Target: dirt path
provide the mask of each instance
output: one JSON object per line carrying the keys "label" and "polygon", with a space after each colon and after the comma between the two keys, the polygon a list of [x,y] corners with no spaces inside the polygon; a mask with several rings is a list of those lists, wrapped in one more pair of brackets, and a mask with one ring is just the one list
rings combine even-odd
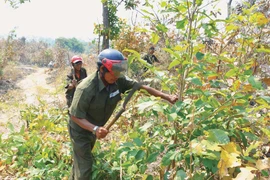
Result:
{"label": "dirt path", "polygon": [[7,136],[9,132],[8,123],[12,123],[16,131],[20,129],[20,128],[24,123],[20,117],[20,111],[28,105],[33,105],[37,106],[40,102],[40,100],[53,105],[62,104],[64,103],[64,97],[62,93],[57,93],[57,86],[55,83],[51,82],[49,84],[47,83],[54,80],[49,80],[52,78],[53,72],[47,72],[47,68],[40,68],[28,66],[22,66],[15,68],[19,71],[23,69],[27,69],[27,72],[33,72],[28,74],[28,75],[23,77],[21,80],[16,83],[16,89],[12,90],[4,96],[12,97],[11,102],[4,102],[8,104],[4,109],[0,109],[0,134],[3,133],[3,136]]}
{"label": "dirt path", "polygon": [[24,103],[29,105],[32,104],[38,104],[38,100],[37,97],[41,95],[39,91],[40,91],[41,87],[49,93],[55,90],[54,87],[51,86],[46,83],[46,79],[48,78],[48,74],[45,74],[45,69],[41,68],[37,68],[35,72],[27,76],[19,82],[17,84],[18,88],[19,87],[21,92],[24,97]]}

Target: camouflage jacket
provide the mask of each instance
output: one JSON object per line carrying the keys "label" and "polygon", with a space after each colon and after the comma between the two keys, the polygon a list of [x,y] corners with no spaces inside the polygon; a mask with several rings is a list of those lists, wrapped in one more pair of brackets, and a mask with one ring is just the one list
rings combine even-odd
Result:
{"label": "camouflage jacket", "polygon": [[[71,89],[68,89],[69,84],[72,83],[73,77],[73,73],[71,69],[71,72],[67,75],[66,84],[65,88],[67,89],[65,93],[66,94],[66,98],[67,97],[73,98],[75,90],[75,88]],[[87,77],[87,73],[85,68],[81,68],[80,75],[80,77],[77,77],[75,74],[76,81],[79,82],[83,79]]]}
{"label": "camouflage jacket", "polygon": [[153,54],[147,54],[142,58],[145,60],[150,64],[153,64],[155,62],[159,62],[159,61],[155,55]]}

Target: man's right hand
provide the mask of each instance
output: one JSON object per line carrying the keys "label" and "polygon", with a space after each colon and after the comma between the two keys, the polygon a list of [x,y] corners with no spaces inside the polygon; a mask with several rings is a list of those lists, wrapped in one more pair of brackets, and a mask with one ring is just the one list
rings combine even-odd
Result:
{"label": "man's right hand", "polygon": [[72,80],[72,83],[73,87],[76,87],[78,84],[76,80]]}
{"label": "man's right hand", "polygon": [[105,138],[109,132],[105,127],[99,127],[96,131],[96,137],[99,139]]}

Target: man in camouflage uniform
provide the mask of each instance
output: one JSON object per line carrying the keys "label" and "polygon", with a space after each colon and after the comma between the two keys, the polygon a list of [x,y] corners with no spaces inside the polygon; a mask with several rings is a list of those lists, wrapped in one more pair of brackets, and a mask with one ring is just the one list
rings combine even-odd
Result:
{"label": "man in camouflage uniform", "polygon": [[[151,46],[148,51],[148,53],[141,59],[145,59],[143,60],[147,61],[147,63],[151,64],[151,65],[155,63],[156,62],[160,63],[160,62],[154,54],[155,50],[156,49],[152,46]],[[144,71],[146,71],[149,69],[147,68],[145,66]]]}
{"label": "man in camouflage uniform", "polygon": [[71,71],[67,76],[67,85],[65,86],[66,90],[65,95],[66,93],[66,102],[68,107],[70,107],[78,82],[87,77],[87,73],[85,68],[82,67],[82,59],[80,56],[74,55],[71,60],[71,64],[72,66]]}

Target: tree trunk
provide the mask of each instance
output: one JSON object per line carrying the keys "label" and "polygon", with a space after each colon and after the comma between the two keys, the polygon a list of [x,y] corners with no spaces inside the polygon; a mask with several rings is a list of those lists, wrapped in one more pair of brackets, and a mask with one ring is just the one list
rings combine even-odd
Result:
{"label": "tree trunk", "polygon": [[229,0],[227,3],[227,16],[228,18],[231,14],[232,6],[231,8],[232,0]]}
{"label": "tree trunk", "polygon": [[103,27],[104,25],[103,30],[103,40],[102,49],[106,49],[109,48],[109,27],[110,29],[109,24],[109,12],[107,4],[107,1],[103,3]]}
{"label": "tree trunk", "polygon": [[248,2],[249,2],[251,6],[255,5],[256,0],[248,0]]}

